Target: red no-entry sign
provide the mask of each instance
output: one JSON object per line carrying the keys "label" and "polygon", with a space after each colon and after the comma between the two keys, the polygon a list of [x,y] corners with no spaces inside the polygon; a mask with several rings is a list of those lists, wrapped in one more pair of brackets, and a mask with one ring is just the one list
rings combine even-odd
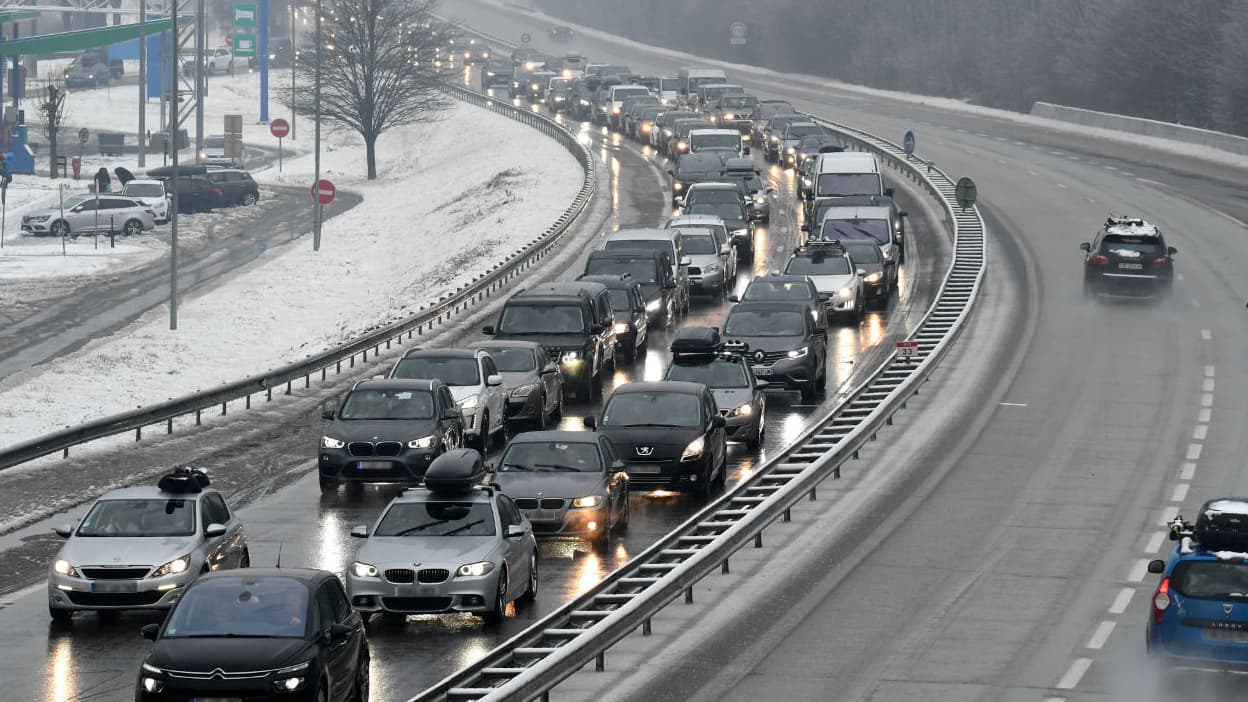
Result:
{"label": "red no-entry sign", "polygon": [[333,201],[336,193],[336,189],[332,182],[326,179],[321,179],[318,183],[313,185],[311,189],[312,197],[322,205],[326,205]]}
{"label": "red no-entry sign", "polygon": [[288,135],[290,131],[290,125],[286,120],[279,118],[271,121],[270,126],[271,134],[275,137],[281,139]]}

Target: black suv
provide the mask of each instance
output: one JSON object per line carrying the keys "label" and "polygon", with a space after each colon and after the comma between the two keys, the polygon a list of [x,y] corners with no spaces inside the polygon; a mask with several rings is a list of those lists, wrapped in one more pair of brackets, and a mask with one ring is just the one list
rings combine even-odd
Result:
{"label": "black suv", "polygon": [[664,487],[696,491],[705,496],[714,486],[722,486],[726,479],[726,423],[709,388],[701,383],[670,381],[629,383],[617,387],[606,402],[599,427],[592,417],[586,419],[587,426],[597,429],[609,439],[617,457],[624,462],[630,489]]}
{"label": "black suv", "polygon": [[418,484],[434,458],[449,450],[463,445],[464,429],[463,416],[448,387],[438,379],[405,380],[369,380],[358,382],[343,399],[338,409],[325,409],[321,416],[331,421],[319,443],[319,482],[323,493],[336,491],[340,483],[389,483]]}
{"label": "black suv", "polygon": [[481,332],[498,339],[512,339],[532,341],[542,344],[552,361],[560,364],[560,369],[567,383],[566,387],[582,397],[600,394],[606,358],[601,348],[605,337],[611,331],[594,322],[596,315],[594,298],[588,293],[540,286],[532,289],[520,291],[507,300],[496,324],[483,327]]}
{"label": "black suv", "polygon": [[1084,295],[1091,296],[1102,294],[1163,295],[1171,290],[1174,274],[1173,257],[1178,251],[1173,247],[1168,247],[1161,232],[1156,226],[1138,218],[1118,216],[1110,216],[1091,242],[1080,243],[1080,248],[1085,252],[1084,267]]}
{"label": "black suv", "polygon": [[231,205],[255,205],[259,199],[258,185],[249,172],[237,169],[223,168],[206,170],[205,177],[222,191],[221,197],[224,204]]}
{"label": "black suv", "polygon": [[600,283],[607,288],[609,301],[614,312],[614,334],[616,351],[625,353],[630,361],[635,361],[644,350],[648,341],[648,321],[645,295],[639,282],[628,273],[609,275],[581,275],[576,279],[580,281]]}
{"label": "black suv", "polygon": [[674,324],[678,305],[678,286],[672,272],[670,257],[664,252],[653,250],[604,250],[592,252],[586,262],[584,276],[591,276],[627,274],[640,285],[645,303],[645,310],[648,322],[667,328]]}
{"label": "black suv", "polygon": [[824,391],[826,384],[826,334],[816,326],[808,305],[799,303],[777,302],[744,302],[733,306],[724,323],[723,336],[726,341],[748,344],[748,356],[755,376],[791,390],[800,390],[803,400],[812,400]]}

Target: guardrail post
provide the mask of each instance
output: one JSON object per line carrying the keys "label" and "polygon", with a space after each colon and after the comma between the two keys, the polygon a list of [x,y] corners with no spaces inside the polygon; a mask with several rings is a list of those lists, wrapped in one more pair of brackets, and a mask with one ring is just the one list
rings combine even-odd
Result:
{"label": "guardrail post", "polygon": [[340,374],[341,372],[341,359],[340,359],[336,361],[336,374]]}
{"label": "guardrail post", "polygon": [[137,442],[141,440],[142,432],[142,427],[138,427],[137,429],[136,427],[136,436],[135,441]]}
{"label": "guardrail post", "polygon": [[809,493],[809,500],[812,501],[816,501],[817,498],[816,493],[816,489],[812,487],[812,488]]}
{"label": "guardrail post", "polygon": [[173,429],[173,418],[169,418],[168,420],[167,418],[167,434],[171,434]]}
{"label": "guardrail post", "polygon": [[199,426],[201,425],[201,410],[197,409],[195,415],[196,413],[196,425]]}
{"label": "guardrail post", "polygon": [[595,672],[601,672],[605,671],[605,652],[598,652],[595,657]]}
{"label": "guardrail post", "polygon": [[68,458],[69,456],[69,447],[65,447],[63,450],[63,458]]}
{"label": "guardrail post", "polygon": [[786,508],[783,514],[782,521],[788,523],[786,522],[791,522],[791,510]]}
{"label": "guardrail post", "polygon": [[651,620],[648,616],[642,623],[642,636],[650,636],[652,633],[652,629]]}
{"label": "guardrail post", "polygon": [[321,370],[321,380],[323,383],[326,379],[327,373],[327,367],[323,367]]}
{"label": "guardrail post", "polygon": [[686,604],[693,604],[693,591],[692,586],[685,588],[684,595],[684,600]]}
{"label": "guardrail post", "polygon": [[272,388],[270,387],[266,389],[266,401],[271,401],[272,397]]}
{"label": "guardrail post", "polygon": [[305,389],[309,389],[310,387],[310,374],[305,374]]}
{"label": "guardrail post", "polygon": [[721,574],[725,574],[725,575],[730,573],[729,563],[729,559],[726,558],[721,565]]}
{"label": "guardrail post", "polygon": [[227,402],[223,401],[221,407],[221,416],[226,416],[227,414]]}
{"label": "guardrail post", "polygon": [[762,540],[761,531],[755,535],[754,540],[754,548],[762,548],[763,544]]}

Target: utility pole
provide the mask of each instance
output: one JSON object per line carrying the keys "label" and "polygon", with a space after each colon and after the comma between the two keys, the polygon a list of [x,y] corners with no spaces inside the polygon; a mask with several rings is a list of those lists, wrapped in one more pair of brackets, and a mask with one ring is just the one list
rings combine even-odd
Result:
{"label": "utility pole", "polygon": [[170,273],[170,330],[177,330],[177,260],[178,244],[179,164],[177,144],[177,138],[179,131],[179,111],[177,98],[178,78],[178,57],[176,47],[176,38],[178,34],[178,0],[171,0],[172,7],[171,18],[171,32],[174,39],[174,48],[169,58],[170,111],[166,144],[166,148],[172,160],[172,176],[171,180],[172,194],[170,222],[171,226]]}
{"label": "utility pole", "polygon": [[290,136],[293,142],[296,138],[296,112],[293,108],[293,104],[296,93],[295,92],[296,85],[295,80],[295,60],[297,55],[296,46],[296,5],[295,0],[288,0],[290,7],[290,54],[289,58],[291,75],[291,100],[292,106],[290,123],[291,125]]}
{"label": "utility pole", "polygon": [[205,4],[204,0],[196,0],[195,52],[196,78],[195,84],[196,106],[195,112],[196,134],[195,154],[197,161],[204,152],[204,99],[206,92],[206,70],[205,61],[206,51]]}
{"label": "utility pole", "polygon": [[[321,24],[322,4],[321,0],[316,0],[315,11],[315,51],[314,124],[314,188],[319,190],[320,174],[321,139],[320,108],[322,39]],[[319,251],[321,240],[321,223],[322,207],[318,196],[314,201],[313,236],[314,251]]]}
{"label": "utility pole", "polygon": [[137,154],[137,164],[139,168],[145,168],[146,133],[145,124],[147,95],[146,91],[147,85],[146,65],[147,51],[146,18],[146,10],[147,0],[139,0],[140,7],[139,16],[140,31],[139,44],[139,100],[138,133],[139,148]]}

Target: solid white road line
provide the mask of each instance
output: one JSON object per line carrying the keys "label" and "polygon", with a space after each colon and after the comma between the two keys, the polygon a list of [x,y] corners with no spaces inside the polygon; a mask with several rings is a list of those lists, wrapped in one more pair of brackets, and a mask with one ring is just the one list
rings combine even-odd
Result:
{"label": "solid white road line", "polygon": [[1075,688],[1091,666],[1092,658],[1076,658],[1069,668],[1056,685],[1057,689],[1068,690]]}
{"label": "solid white road line", "polygon": [[1131,587],[1123,587],[1115,598],[1108,611],[1112,614],[1118,615],[1125,612],[1134,594],[1135,589]]}
{"label": "solid white road line", "polygon": [[1098,650],[1102,649],[1115,628],[1115,622],[1111,621],[1102,621],[1098,626],[1087,643],[1086,648],[1094,650]]}

